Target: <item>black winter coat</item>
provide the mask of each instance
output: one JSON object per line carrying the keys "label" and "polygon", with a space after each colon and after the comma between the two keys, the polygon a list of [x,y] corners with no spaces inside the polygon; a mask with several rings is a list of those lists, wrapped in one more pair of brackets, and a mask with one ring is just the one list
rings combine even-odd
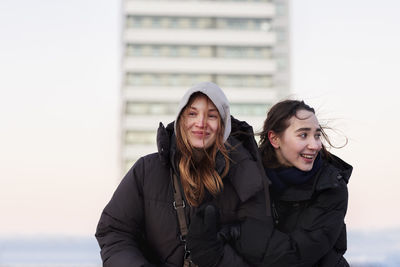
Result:
{"label": "black winter coat", "polygon": [[346,241],[346,227],[344,222],[348,201],[348,193],[347,184],[353,168],[333,154],[331,160],[324,159],[324,163],[317,175],[307,183],[300,185],[294,185],[288,188],[280,195],[275,195],[271,192],[273,213],[276,224],[270,238],[262,266],[302,266],[307,267],[316,266],[320,267],[337,266],[349,266],[343,256],[347,248]]}
{"label": "black winter coat", "polygon": [[[174,146],[170,141],[174,141],[173,124],[169,124],[166,129],[161,123],[157,135],[158,152],[140,158],[128,172],[121,182],[102,214],[96,232],[96,237],[101,248],[101,255],[104,266],[113,267],[127,267],[142,266],[149,262],[162,266],[183,266],[184,250],[184,245],[180,240],[180,235],[176,212],[173,206],[173,185],[171,181],[172,162]],[[257,146],[252,135],[239,134],[238,139],[231,136],[227,141],[233,148],[228,147],[231,162],[228,174],[223,180],[224,190],[213,202],[219,208],[221,224],[227,224],[244,221],[248,218],[256,218],[264,221],[266,214],[266,204],[264,183],[266,178],[257,154]],[[248,266],[241,257],[233,250],[229,244],[224,244],[224,254],[218,266]],[[232,118],[232,132],[239,130],[252,134],[252,128],[244,122],[240,122]],[[216,169],[221,172],[224,168],[223,161],[217,161]],[[194,207],[186,210],[189,219],[189,213],[194,212]]]}

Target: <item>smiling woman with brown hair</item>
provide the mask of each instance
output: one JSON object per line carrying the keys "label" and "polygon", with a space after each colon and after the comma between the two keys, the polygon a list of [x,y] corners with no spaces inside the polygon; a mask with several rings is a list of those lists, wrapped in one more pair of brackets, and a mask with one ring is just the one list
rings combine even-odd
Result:
{"label": "smiling woman with brown hair", "polygon": [[[223,187],[222,178],[229,172],[229,158],[227,150],[223,143],[224,128],[224,124],[219,115],[218,110],[210,99],[202,93],[198,92],[191,96],[186,108],[181,112],[176,125],[177,147],[182,155],[179,160],[178,164],[181,175],[181,182],[188,203],[192,206],[198,206],[202,201],[206,191],[215,196],[222,191]],[[209,168],[214,165],[218,151],[223,155],[225,163],[225,169],[221,175],[213,168]],[[207,129],[203,125],[204,121],[207,121]],[[207,111],[206,117],[202,112]],[[195,162],[197,167],[193,168]]]}
{"label": "smiling woman with brown hair", "polygon": [[[124,177],[102,214],[95,234],[101,248],[101,254],[104,266],[120,267],[145,266],[197,266],[204,267],[227,266],[248,266],[226,240],[226,225],[237,224],[243,225],[247,221],[253,218],[263,222],[267,217],[267,209],[265,191],[265,176],[254,139],[252,129],[247,123],[239,121],[230,116],[228,100],[221,89],[214,83],[206,82],[196,85],[188,90],[180,102],[176,121],[165,127],[160,123],[157,136],[158,152],[140,158]],[[235,137],[230,135],[232,129],[241,133]]]}

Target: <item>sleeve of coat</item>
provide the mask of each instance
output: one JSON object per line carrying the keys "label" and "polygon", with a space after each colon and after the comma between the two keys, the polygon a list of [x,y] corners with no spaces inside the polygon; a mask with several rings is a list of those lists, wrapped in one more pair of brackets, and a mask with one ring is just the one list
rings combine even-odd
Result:
{"label": "sleeve of coat", "polygon": [[270,216],[267,216],[266,201],[265,191],[262,189],[250,199],[240,205],[238,212],[239,218],[241,218],[241,222],[233,228],[240,229],[230,233],[232,239],[231,243],[225,244],[224,251],[224,255],[218,267],[227,266],[239,267],[242,266],[255,266],[250,263],[259,262],[265,251],[265,240],[267,240],[272,230],[272,220]]}
{"label": "sleeve of coat", "polygon": [[129,171],[118,186],[111,199],[104,209],[100,218],[95,235],[101,249],[101,255],[104,267],[122,267],[141,266],[147,262],[140,248],[142,238],[143,220],[143,211],[142,182],[144,177],[143,168],[143,159],[141,157]]}
{"label": "sleeve of coat", "polygon": [[347,186],[343,181],[338,187],[321,191],[314,201],[310,204],[305,212],[299,220],[295,230],[287,234],[274,229],[272,234],[267,243],[268,243],[264,257],[262,266],[312,266],[316,263],[334,247],[344,226],[344,218],[347,210],[348,196]]}

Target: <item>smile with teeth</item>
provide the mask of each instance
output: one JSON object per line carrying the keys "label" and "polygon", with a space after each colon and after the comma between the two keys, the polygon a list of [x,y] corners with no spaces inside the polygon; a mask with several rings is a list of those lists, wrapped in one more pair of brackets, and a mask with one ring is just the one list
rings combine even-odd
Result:
{"label": "smile with teeth", "polygon": [[301,156],[307,159],[313,159],[314,157],[314,155],[302,154],[300,154]]}

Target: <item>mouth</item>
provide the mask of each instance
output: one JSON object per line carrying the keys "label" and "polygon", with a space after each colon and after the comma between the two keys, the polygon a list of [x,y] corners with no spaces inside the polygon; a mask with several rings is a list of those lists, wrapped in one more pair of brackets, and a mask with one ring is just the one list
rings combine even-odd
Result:
{"label": "mouth", "polygon": [[201,137],[205,137],[209,135],[209,133],[202,131],[193,131],[193,133],[192,131],[193,135]]}
{"label": "mouth", "polygon": [[300,156],[308,160],[313,160],[314,159],[316,155],[314,154],[300,154]]}

